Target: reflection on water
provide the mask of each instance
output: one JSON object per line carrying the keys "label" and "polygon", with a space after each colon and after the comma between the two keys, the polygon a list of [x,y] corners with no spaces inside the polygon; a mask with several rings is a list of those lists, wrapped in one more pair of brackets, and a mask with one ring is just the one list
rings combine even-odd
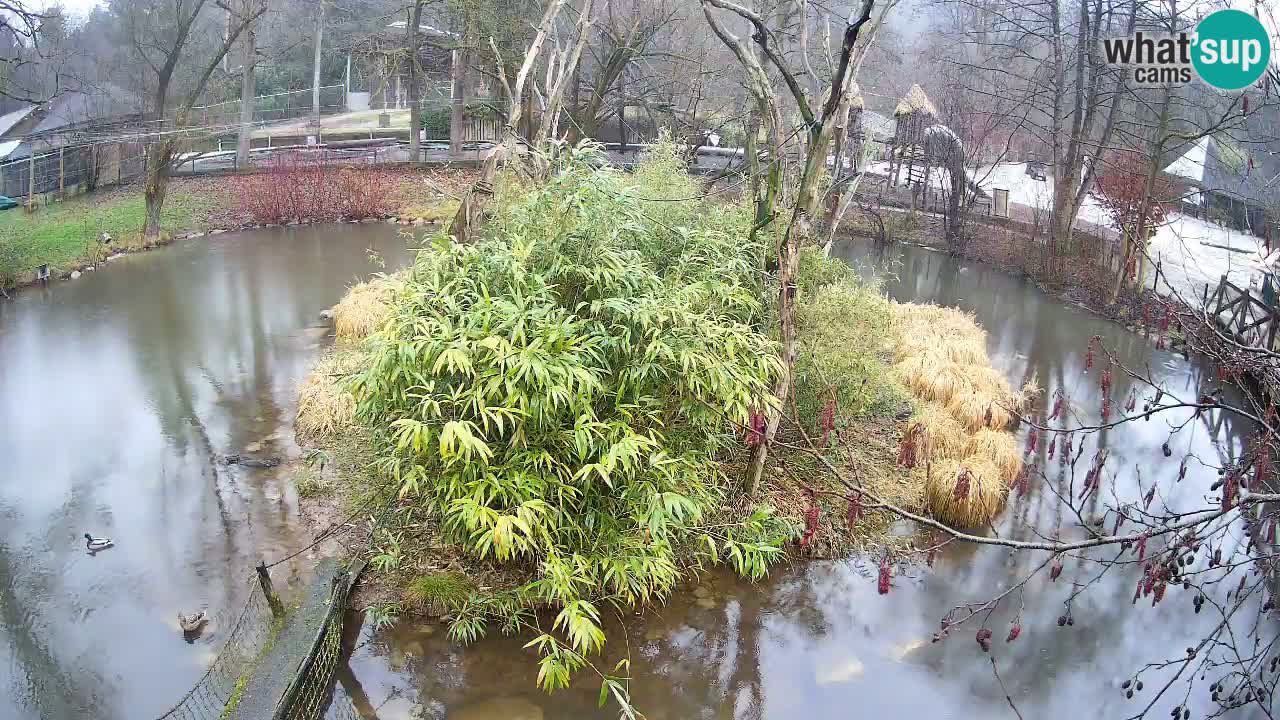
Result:
{"label": "reflection on water", "polygon": [[[296,498],[280,471],[223,466],[216,457],[233,451],[297,457],[292,427],[296,386],[329,334],[317,314],[338,299],[345,285],[378,269],[368,261],[370,247],[397,266],[408,259],[405,241],[387,226],[344,225],[229,234],[121,259],[74,282],[24,292],[0,306],[0,691],[0,718],[150,718],[177,699],[204,671],[221,641],[222,614],[241,607],[252,561],[302,544],[295,528]],[[215,620],[195,644],[184,643],[175,615],[206,607]],[[90,556],[85,552],[83,532],[114,538],[115,548]]]}
{"label": "reflection on water", "polygon": [[[1025,718],[1123,717],[1139,712],[1138,699],[1126,702],[1117,684],[1148,661],[1180,656],[1213,620],[1191,613],[1191,596],[1175,588],[1159,607],[1134,609],[1130,604],[1137,568],[1112,572],[1073,602],[1071,627],[1056,626],[1074,583],[1089,583],[1097,568],[1072,558],[1056,584],[1040,575],[995,612],[988,623],[997,637],[990,657],[973,642],[977,626],[967,626],[942,643],[929,642],[944,615],[959,603],[984,601],[1016,583],[1045,559],[1043,555],[1015,554],[993,547],[953,546],[940,555],[933,569],[907,570],[887,597],[877,595],[873,558],[797,565],[753,586],[720,574],[704,578],[697,593],[680,593],[669,605],[613,625],[610,652],[631,651],[634,702],[652,720],[695,718],[841,718],[874,716],[956,718],[1013,717],[988,659],[994,656],[1007,689]],[[1154,349],[1154,342],[1044,295],[1033,286],[984,266],[907,246],[879,258],[857,243],[841,249],[846,260],[869,267],[892,267],[884,289],[894,299],[941,303],[971,311],[987,330],[991,359],[1017,386],[1034,377],[1045,390],[1036,413],[1046,415],[1052,391],[1062,388],[1079,423],[1099,421],[1098,371],[1084,372],[1088,338],[1097,334],[1128,368],[1148,368],[1171,392],[1193,395],[1205,370],[1175,354]],[[535,690],[536,659],[519,638],[492,637],[465,649],[449,642],[441,625],[408,623],[388,632],[362,630],[342,685],[367,718],[508,717],[615,718],[615,708],[596,708],[597,685],[584,672],[572,689],[547,696]],[[1139,499],[1155,479],[1177,474],[1177,463],[1160,462],[1171,425],[1187,418],[1167,416],[1114,429],[1088,439],[1082,467],[1100,446],[1109,449],[1115,481],[1086,510],[1086,520],[1105,511],[1102,504]],[[996,529],[1002,536],[1080,535],[1077,518],[1063,517],[1055,494],[1077,489],[1084,475],[1046,458],[1044,442],[1035,461],[1050,471],[1025,496],[1012,498]],[[1212,466],[1222,464],[1209,429],[1217,424],[1227,452],[1239,450],[1233,422],[1208,414],[1171,440],[1175,460],[1189,452]],[[1203,500],[1217,473],[1192,461],[1187,478],[1157,500],[1175,508]],[[1023,631],[1016,643],[1004,643],[1009,624],[1020,609]],[[1116,410],[1131,391],[1126,379],[1115,373]],[[1189,703],[1196,716],[1203,716],[1206,698],[1196,695]],[[1157,718],[1183,696],[1152,710]]]}

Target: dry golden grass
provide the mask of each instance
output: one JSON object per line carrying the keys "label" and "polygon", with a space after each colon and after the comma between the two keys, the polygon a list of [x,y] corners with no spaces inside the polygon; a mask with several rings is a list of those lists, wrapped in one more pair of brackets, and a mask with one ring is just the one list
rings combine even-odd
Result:
{"label": "dry golden grass", "polygon": [[1006,409],[1012,402],[1012,397],[989,392],[969,391],[955,395],[947,405],[947,409],[969,432],[974,433],[983,429],[1002,430],[1009,426],[1013,416]]}
{"label": "dry golden grass", "polygon": [[[1014,419],[1013,413],[1037,392],[1033,385],[1016,394],[1002,374],[991,367],[986,351],[986,335],[969,314],[957,310],[929,305],[894,304],[893,315],[898,342],[895,347],[895,374],[916,395],[919,408],[909,423],[908,432],[915,432],[918,465],[911,477],[925,489],[925,508],[944,522],[967,527],[984,526],[998,514],[1022,464],[1013,435],[1008,430]],[[964,493],[955,490],[963,469],[970,486]]]}
{"label": "dry golden grass", "polygon": [[1011,433],[984,429],[972,435],[968,440],[962,453],[966,457],[982,458],[991,462],[1000,473],[1000,478],[1006,486],[1011,486],[1021,470],[1023,462],[1016,440]]}
{"label": "dry golden grass", "polygon": [[934,403],[924,403],[920,409],[909,421],[907,431],[917,433],[917,447],[922,456],[936,461],[945,458],[962,457],[967,446],[967,438],[965,430],[955,419],[940,406]]}
{"label": "dry golden grass", "polygon": [[356,340],[366,337],[376,331],[389,314],[390,302],[394,293],[402,283],[402,279],[396,274],[380,277],[353,285],[333,309],[335,333],[339,340]]}
{"label": "dry golden grass", "polygon": [[[1002,510],[1010,486],[1004,481],[1001,471],[989,460],[974,457],[960,461],[948,460],[930,467],[926,473],[925,486],[926,507],[933,516],[952,525],[969,528],[985,526]],[[962,474],[966,475],[968,487],[963,490],[957,490]]]}
{"label": "dry golden grass", "polygon": [[356,401],[344,384],[346,377],[360,368],[367,359],[367,355],[359,350],[336,348],[325,355],[303,381],[300,391],[295,427],[299,437],[311,441],[331,437],[351,426],[355,419]]}

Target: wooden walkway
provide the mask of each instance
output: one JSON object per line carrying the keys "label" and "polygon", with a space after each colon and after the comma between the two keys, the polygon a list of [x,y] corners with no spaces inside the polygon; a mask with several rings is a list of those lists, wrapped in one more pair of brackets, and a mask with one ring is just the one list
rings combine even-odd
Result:
{"label": "wooden walkway", "polygon": [[1276,339],[1280,326],[1280,312],[1262,298],[1236,286],[1224,275],[1211,296],[1205,288],[1204,307],[1216,321],[1220,329],[1229,334],[1240,344],[1272,350],[1276,349]]}

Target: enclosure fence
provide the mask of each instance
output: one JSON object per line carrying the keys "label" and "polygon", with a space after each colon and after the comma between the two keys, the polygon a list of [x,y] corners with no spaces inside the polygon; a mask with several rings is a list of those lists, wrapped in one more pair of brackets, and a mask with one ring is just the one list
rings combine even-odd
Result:
{"label": "enclosure fence", "polygon": [[265,594],[258,588],[256,580],[251,580],[246,602],[228,631],[223,645],[210,667],[190,691],[171,708],[160,716],[158,720],[191,720],[222,719],[226,709],[247,681],[248,675],[269,646],[275,626],[275,618]]}
{"label": "enclosure fence", "polygon": [[53,193],[61,193],[129,182],[141,176],[145,167],[145,148],[141,142],[113,142],[63,147],[21,158],[0,162],[0,195],[16,198],[25,198]]}
{"label": "enclosure fence", "polygon": [[[252,123],[257,124],[307,117],[314,111],[313,89],[308,89],[256,96],[254,102]],[[234,126],[241,122],[241,101],[237,99],[209,105],[193,107],[189,117],[189,124],[205,126]],[[347,98],[345,85],[339,84],[319,87],[321,115],[341,112],[346,109]]]}

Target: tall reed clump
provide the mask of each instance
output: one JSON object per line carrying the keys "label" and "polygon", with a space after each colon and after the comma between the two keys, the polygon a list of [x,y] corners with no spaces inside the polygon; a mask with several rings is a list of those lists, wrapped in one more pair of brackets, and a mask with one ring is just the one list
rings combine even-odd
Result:
{"label": "tall reed clump", "polygon": [[987,525],[1003,508],[1009,490],[1022,470],[1022,460],[1010,427],[1015,413],[1036,390],[1030,385],[1015,393],[1002,375],[991,367],[985,348],[985,334],[968,313],[931,305],[895,304],[892,311],[897,334],[895,372],[918,399],[919,410],[908,420],[899,459],[924,485],[927,510],[940,520],[963,528]]}
{"label": "tall reed clump", "polygon": [[529,581],[513,591],[471,596],[453,611],[452,636],[464,641],[481,636],[492,621],[509,631],[534,628],[532,608],[550,606],[559,614],[531,642],[542,654],[539,682],[548,689],[560,687],[604,644],[601,604],[626,606],[661,600],[691,566],[725,561],[743,575],[761,577],[793,530],[765,509],[710,523],[709,517],[729,502],[733,485],[722,473],[716,453],[736,443],[735,428],[766,402],[778,365],[776,344],[760,332],[764,319],[758,273],[764,247],[746,242],[750,219],[744,209],[654,200],[697,197],[697,183],[683,173],[672,146],[659,147],[634,177],[601,167],[598,149],[574,149],[545,185],[504,197],[478,243],[458,246],[442,236],[421,253],[393,300],[387,321],[366,340],[371,361],[353,380],[358,420],[372,430],[386,475],[397,480],[403,502],[431,511],[449,538],[475,557],[530,571]]}

